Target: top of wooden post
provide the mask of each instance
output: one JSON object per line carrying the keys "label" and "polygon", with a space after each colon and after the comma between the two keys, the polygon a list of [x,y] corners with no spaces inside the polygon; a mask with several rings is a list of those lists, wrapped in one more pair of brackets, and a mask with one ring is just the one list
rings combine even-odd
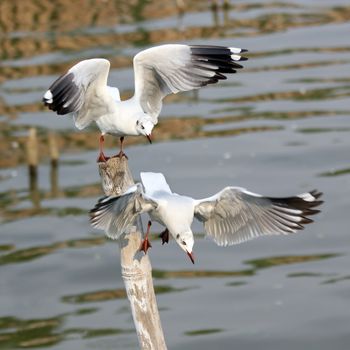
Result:
{"label": "top of wooden post", "polygon": [[102,181],[102,187],[104,192],[107,196],[112,195],[119,195],[125,192],[128,188],[134,184],[134,181],[132,175],[128,166],[128,159],[125,157],[114,157],[109,159],[105,162],[98,162],[100,176]]}

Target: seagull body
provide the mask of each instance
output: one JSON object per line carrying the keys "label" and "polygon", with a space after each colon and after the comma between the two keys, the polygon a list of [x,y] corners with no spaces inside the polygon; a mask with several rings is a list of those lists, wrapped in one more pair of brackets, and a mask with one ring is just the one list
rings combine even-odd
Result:
{"label": "seagull body", "polygon": [[226,78],[225,74],[235,73],[237,69],[243,68],[236,62],[246,60],[246,58],[239,55],[245,49],[217,46],[169,44],[153,47],[142,51],[135,56],[133,60],[135,87],[134,96],[127,100],[121,101],[118,89],[107,85],[107,81],[110,67],[110,63],[107,59],[97,58],[81,61],[68,70],[68,72],[57,79],[46,92],[43,97],[44,104],[59,115],[73,114],[76,128],[85,129],[91,122],[95,121],[101,131],[100,146],[100,157],[104,157],[102,147],[105,133],[122,137],[132,135],[145,135],[151,143],[151,132],[158,121],[158,117],[161,111],[163,98],[169,94],[198,89],[209,84],[215,83]]}
{"label": "seagull body", "polygon": [[141,173],[141,183],[136,184],[121,196],[111,196],[102,198],[90,212],[90,219],[92,226],[104,230],[110,238],[117,239],[131,228],[139,214],[148,212],[151,218],[166,227],[177,243],[189,256],[194,263],[192,249],[194,242],[191,227],[194,217],[203,222],[206,235],[212,238],[217,245],[226,246],[240,243],[264,235],[285,235],[296,232],[304,228],[304,224],[313,222],[307,217],[320,211],[313,208],[319,205],[323,202],[317,199],[323,194],[317,190],[291,197],[279,198],[264,197],[239,187],[227,187],[213,196],[198,200],[172,192],[162,173]]}

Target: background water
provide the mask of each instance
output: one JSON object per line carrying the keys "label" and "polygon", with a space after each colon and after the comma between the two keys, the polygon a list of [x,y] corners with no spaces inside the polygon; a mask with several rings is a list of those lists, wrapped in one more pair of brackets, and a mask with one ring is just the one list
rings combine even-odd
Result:
{"label": "background water", "polygon": [[[151,145],[141,138],[128,138],[126,143],[130,166],[137,181],[140,171],[162,171],[173,190],[199,198],[212,194],[228,185],[242,186],[256,192],[276,196],[291,195],[316,188],[324,192],[323,212],[304,231],[289,237],[262,238],[238,246],[220,248],[204,237],[201,225],[196,222],[193,227],[197,235],[194,250],[197,262],[194,266],[172,240],[166,247],[155,236],[150,254],[161,317],[169,349],[330,349],[348,349],[350,342],[350,240],[349,235],[350,155],[350,43],[350,5],[346,0],[231,1],[228,7],[206,1],[118,1],[19,0],[0,2],[0,41],[1,51],[0,98],[1,152],[0,187],[1,229],[0,240],[0,348],[5,349],[33,348],[52,349],[137,349],[137,340],[121,278],[117,245],[89,226],[87,212],[102,194],[96,165],[98,133],[95,127],[79,133],[69,118],[56,116],[41,105],[42,94],[57,76],[79,60],[95,56],[108,58],[112,64],[109,83],[119,87],[123,97],[130,96],[133,89],[132,57],[136,52],[153,45],[172,42],[201,43],[249,48],[249,58],[244,69],[220,84],[200,90],[167,98],[159,124],[154,133],[155,144]],[[37,130],[40,150],[40,163],[37,183],[29,183],[25,146],[29,128],[34,126]],[[50,166],[47,143],[48,133],[56,132],[61,155],[57,174]],[[118,140],[109,136],[107,154],[117,151]],[[153,233],[160,232],[161,227],[154,224]]]}

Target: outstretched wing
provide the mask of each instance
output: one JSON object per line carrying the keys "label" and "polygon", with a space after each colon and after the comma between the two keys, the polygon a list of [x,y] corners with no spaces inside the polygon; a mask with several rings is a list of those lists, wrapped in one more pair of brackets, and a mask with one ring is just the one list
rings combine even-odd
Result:
{"label": "outstretched wing", "polygon": [[195,212],[195,217],[204,223],[204,228],[207,235],[211,237],[218,245],[223,246],[237,244],[254,238],[259,236],[268,235],[290,234],[302,229],[304,224],[314,222],[308,216],[316,214],[320,210],[313,209],[324,202],[318,200],[322,193],[315,190],[308,193],[304,193],[296,196],[283,198],[271,198],[252,193],[244,189],[236,187],[227,187],[212,197],[196,201]]}
{"label": "outstretched wing", "polygon": [[114,239],[118,239],[121,235],[129,230],[134,223],[138,215],[156,208],[158,206],[156,202],[146,197],[143,192],[141,183],[128,188],[130,189],[124,194],[120,196],[109,196],[101,198],[90,212],[90,222],[93,227],[104,230],[108,237]]}
{"label": "outstretched wing", "polygon": [[43,99],[44,104],[59,115],[64,115],[70,113],[74,113],[75,119],[75,124],[78,129],[82,129],[88,126],[94,120],[105,114],[112,113],[115,109],[115,102],[118,98],[119,94],[114,88],[107,87],[107,81],[110,65],[109,60],[96,58],[82,61],[78,63],[68,70],[68,72],[56,80],[45,93]]}
{"label": "outstretched wing", "polygon": [[227,77],[223,74],[235,73],[237,68],[238,69],[243,67],[235,62],[247,59],[238,54],[247,50],[242,49],[217,46],[189,45],[172,44],[153,47],[140,52],[134,58],[135,84],[135,97],[139,100],[144,112],[153,117],[156,124],[162,105],[162,100],[167,94],[197,89],[208,84],[213,84]]}

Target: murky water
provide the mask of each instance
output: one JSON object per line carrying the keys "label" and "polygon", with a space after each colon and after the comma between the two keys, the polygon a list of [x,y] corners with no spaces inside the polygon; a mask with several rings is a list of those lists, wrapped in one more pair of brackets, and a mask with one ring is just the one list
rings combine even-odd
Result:
{"label": "murky water", "polygon": [[[132,57],[136,52],[151,45],[172,42],[203,43],[249,48],[249,60],[242,71],[221,84],[190,93],[168,97],[152,146],[143,140],[128,138],[126,151],[136,180],[140,171],[162,171],[174,191],[200,198],[216,192],[227,185],[238,185],[259,193],[281,196],[318,188],[324,192],[323,212],[302,232],[293,236],[258,239],[239,246],[220,248],[204,237],[199,222],[194,223],[196,263],[194,267],[173,242],[164,247],[155,235],[150,253],[162,322],[169,349],[336,349],[348,349],[350,342],[350,240],[349,236],[350,156],[350,44],[350,9],[348,1],[231,1],[230,9],[214,9],[208,1],[181,1],[21,1],[0,1],[0,36],[1,40],[0,109],[1,140],[0,185],[1,230],[0,239],[0,348],[5,349],[33,348],[52,349],[137,349],[137,341],[120,274],[118,246],[89,226],[86,214],[101,194],[96,162],[98,132],[94,128],[79,133],[69,118],[58,117],[44,109],[40,102],[43,92],[58,75],[80,59],[99,56],[109,58],[112,63],[110,83],[119,87],[123,96],[129,96],[133,90]],[[39,138],[40,162],[37,181],[29,182],[25,146],[29,127],[36,127]],[[58,169],[51,169],[47,148],[48,133],[54,131],[61,153]],[[108,153],[116,152],[117,140],[108,137]],[[154,233],[160,232],[161,226],[153,225]]]}

